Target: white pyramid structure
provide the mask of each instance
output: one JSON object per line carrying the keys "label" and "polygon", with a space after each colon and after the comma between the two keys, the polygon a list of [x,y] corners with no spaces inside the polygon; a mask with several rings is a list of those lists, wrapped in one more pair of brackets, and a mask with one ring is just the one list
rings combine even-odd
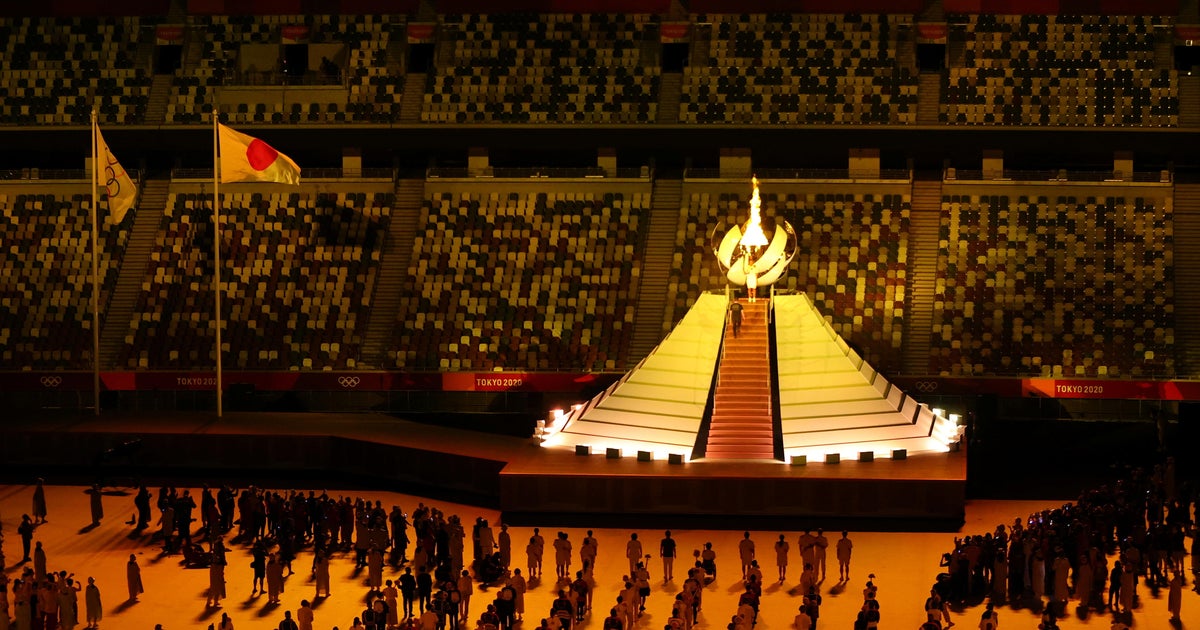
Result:
{"label": "white pyramid structure", "polygon": [[844,342],[817,310],[806,294],[775,297],[776,362],[783,445],[786,457],[805,455],[812,461],[824,460],[825,455],[835,453],[846,459],[856,458],[862,452],[872,452],[877,457],[889,457],[894,449],[905,449],[909,453],[949,451],[949,445],[960,437],[961,432],[950,419],[938,415],[891,384]]}
{"label": "white pyramid structure", "polygon": [[651,451],[656,459],[666,459],[668,454],[679,454],[689,458],[694,448],[711,388],[724,329],[727,298],[722,294],[702,294],[682,320],[646,358],[618,381],[584,405],[574,410],[558,423],[563,428],[546,439],[543,446],[565,446],[588,445],[596,452],[604,453],[606,448],[619,448],[627,456],[634,456],[639,451]]}
{"label": "white pyramid structure", "polygon": [[[815,463],[834,453],[851,460],[867,450],[877,457],[889,457],[898,448],[910,453],[946,452],[962,433],[949,418],[940,416],[896,388],[848,346],[819,313],[807,296],[803,294],[772,297],[776,341],[775,356],[783,445],[786,459],[802,454]],[[591,446],[593,453],[604,453],[606,448],[618,448],[625,457],[647,450],[658,460],[675,453],[689,459],[698,436],[716,372],[726,319],[727,297],[722,294],[702,294],[690,311],[653,352],[615,383],[550,426],[543,447]]]}

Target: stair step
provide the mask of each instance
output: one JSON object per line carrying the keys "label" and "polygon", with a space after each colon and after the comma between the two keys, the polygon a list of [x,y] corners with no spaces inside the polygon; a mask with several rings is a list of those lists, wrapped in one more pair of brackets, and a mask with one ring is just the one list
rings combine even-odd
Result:
{"label": "stair step", "polygon": [[764,397],[769,399],[770,395],[769,390],[765,390],[761,393],[717,393],[714,397],[715,402],[718,404],[730,403],[728,404],[747,403],[761,403]]}
{"label": "stair step", "polygon": [[721,440],[727,441],[732,440],[765,441],[773,443],[773,433],[768,425],[765,431],[761,430],[748,430],[744,429],[732,430],[726,430],[715,432],[710,432],[709,438],[710,442]]}
{"label": "stair step", "polygon": [[767,449],[757,443],[757,440],[728,440],[728,442],[717,442],[708,442],[716,452],[726,449],[744,451],[753,451],[764,452],[764,454],[774,454],[775,449]]}
{"label": "stair step", "polygon": [[723,397],[719,392],[714,398],[715,402],[720,405],[747,406],[770,404],[771,392],[769,387],[762,386],[751,389],[740,387],[733,387],[734,384],[727,380],[721,380],[722,389],[733,389],[739,392],[736,396],[731,394],[725,394]]}
{"label": "stair step", "polygon": [[663,179],[655,182],[652,193],[649,221],[645,236],[646,250],[643,254],[642,275],[637,297],[637,307],[633,324],[633,333],[625,359],[632,365],[649,354],[664,336],[664,315],[667,311],[667,287],[674,253],[673,245],[682,195],[682,180]]}
{"label": "stair step", "polygon": [[719,376],[705,452],[706,457],[725,459],[774,459],[775,437],[772,413],[773,399],[769,377],[770,369],[769,339],[766,314],[768,303],[764,301],[752,303],[741,301],[743,309],[743,322],[738,336],[734,337],[731,325],[726,327],[723,350],[719,365]]}

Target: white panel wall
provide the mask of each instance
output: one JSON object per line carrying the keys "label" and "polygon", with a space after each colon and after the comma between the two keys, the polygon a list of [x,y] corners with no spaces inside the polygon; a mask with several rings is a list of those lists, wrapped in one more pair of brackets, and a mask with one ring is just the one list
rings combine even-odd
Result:
{"label": "white panel wall", "polygon": [[893,449],[904,448],[911,452],[947,450],[944,436],[950,434],[944,426],[935,431],[932,425],[949,423],[945,418],[938,418],[889,383],[847,346],[815,309],[806,295],[776,296],[774,304],[775,312],[780,406],[784,447],[786,456],[807,455],[812,461],[821,461],[829,452],[852,458],[862,451],[874,451],[877,457],[888,456]]}
{"label": "white panel wall", "polygon": [[652,451],[658,458],[674,452],[690,457],[698,433],[709,392],[724,331],[727,300],[722,294],[704,294],[676,327],[648,357],[616,387],[592,401],[568,420],[564,428],[545,442],[547,446],[591,445],[594,453],[607,448],[620,448],[628,457],[640,450]]}

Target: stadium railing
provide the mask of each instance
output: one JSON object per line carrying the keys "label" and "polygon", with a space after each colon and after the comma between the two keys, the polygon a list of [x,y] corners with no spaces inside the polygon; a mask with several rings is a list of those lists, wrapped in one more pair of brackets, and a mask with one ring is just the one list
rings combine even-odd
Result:
{"label": "stadium railing", "polygon": [[652,169],[645,167],[618,168],[611,172],[601,167],[582,167],[578,168],[556,167],[549,168],[539,167],[520,168],[508,167],[489,167],[482,170],[463,168],[436,167],[427,169],[426,176],[430,179],[464,179],[481,178],[514,179],[552,178],[565,179],[607,178],[630,179],[650,179],[653,173]]}
{"label": "stadium railing", "polygon": [[[395,170],[388,168],[363,168],[357,177],[347,177],[342,168],[304,168],[301,173],[302,181],[317,179],[321,180],[332,179],[389,179],[394,181],[397,176]],[[176,168],[171,170],[171,179],[176,180],[213,180],[213,168]]]}

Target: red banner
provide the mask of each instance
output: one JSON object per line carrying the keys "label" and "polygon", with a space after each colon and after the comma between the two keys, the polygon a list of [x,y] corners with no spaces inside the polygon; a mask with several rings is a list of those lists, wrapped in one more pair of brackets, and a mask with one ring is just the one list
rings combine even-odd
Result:
{"label": "red banner", "polygon": [[1194,25],[1175,25],[1175,40],[1188,46],[1195,45],[1200,39],[1200,26]]}
{"label": "red banner", "polygon": [[407,36],[409,44],[416,44],[433,43],[434,40],[435,24],[431,23],[411,23],[407,25]]}
{"label": "red banner", "polygon": [[[413,390],[436,391],[495,391],[576,392],[605,386],[618,378],[617,374],[569,373],[524,373],[502,372],[472,373],[416,373],[355,371],[351,372],[234,372],[223,372],[223,388],[247,386],[260,391],[394,391]],[[199,391],[216,389],[216,378],[214,372],[101,372],[102,388],[109,391]],[[0,374],[0,391],[91,391],[93,384],[91,372],[14,372]]]}
{"label": "red banner", "polygon": [[1023,397],[1040,397],[1064,399],[1160,399],[1163,394],[1163,386],[1168,383],[1137,381],[1112,381],[1085,379],[1024,379],[1023,384]]}
{"label": "red banner", "polygon": [[[943,10],[947,13],[985,13],[1029,15],[1151,15],[1176,16],[1179,11],[1179,0],[943,0]],[[898,13],[901,11],[886,11]]]}
{"label": "red banner", "polygon": [[1004,397],[1018,397],[1022,395],[1022,379],[1016,378],[996,379],[940,377],[896,377],[889,380],[906,393],[917,398],[928,395],[964,395],[993,394]]}
{"label": "red banner", "polygon": [[494,392],[511,391],[564,392],[576,392],[595,386],[605,386],[620,377],[615,374],[568,373],[527,373],[505,372],[471,373],[442,373],[441,390],[446,391],[490,391]]}
{"label": "red banner", "polygon": [[222,14],[226,13],[225,0],[188,0],[187,5],[187,13],[192,14],[209,15]]}
{"label": "red banner", "polygon": [[676,23],[662,23],[660,29],[661,43],[686,43],[689,41],[690,27],[690,23],[684,22],[678,22]]}
{"label": "red banner", "polygon": [[[376,391],[399,390],[440,390],[442,375],[434,373],[350,372],[224,372],[223,387],[246,386],[263,391]],[[215,374],[211,372],[113,372],[100,375],[105,389],[116,391],[153,390],[210,390],[215,388]]]}
{"label": "red banner", "polygon": [[967,395],[990,394],[1009,398],[1024,397],[1067,399],[1107,399],[1183,401],[1200,400],[1200,381],[1150,381],[1083,379],[925,377],[899,377],[891,380],[894,384],[910,395],[920,398],[924,395]]}
{"label": "red banner", "polygon": [[305,25],[286,25],[281,27],[281,35],[282,43],[287,44],[292,44],[307,43],[310,36],[310,28]]}
{"label": "red banner", "polygon": [[948,32],[948,26],[943,23],[921,23],[917,25],[917,38],[919,43],[946,43]]}
{"label": "red banner", "polygon": [[156,40],[158,45],[178,45],[183,43],[184,26],[180,25],[160,25],[156,27]]}
{"label": "red banner", "polygon": [[[614,373],[526,372],[487,372],[415,373],[352,371],[338,372],[235,372],[223,373],[223,384],[226,389],[242,386],[261,391],[402,391],[407,390],[477,392],[584,392],[606,387],[621,376]],[[1107,399],[1187,401],[1200,400],[1200,381],[1168,381],[1024,378],[898,377],[890,380],[902,390],[919,399],[925,396],[991,394],[1008,398]],[[201,391],[215,389],[215,374],[211,372],[107,372],[101,373],[102,388],[109,391]],[[0,372],[0,391],[91,391],[93,384],[91,372]]]}

